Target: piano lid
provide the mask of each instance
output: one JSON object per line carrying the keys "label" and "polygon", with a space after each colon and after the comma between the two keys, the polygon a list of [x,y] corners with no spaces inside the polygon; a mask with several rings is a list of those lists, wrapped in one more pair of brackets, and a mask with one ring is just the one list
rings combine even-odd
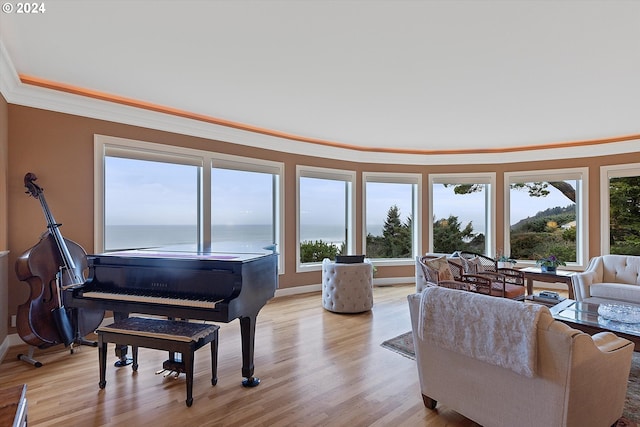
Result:
{"label": "piano lid", "polygon": [[263,248],[258,248],[236,247],[237,250],[221,250],[221,248],[216,248],[215,250],[198,248],[196,245],[186,244],[188,245],[177,245],[116,251],[102,253],[93,256],[157,259],[172,259],[212,261],[216,260],[221,261],[237,261],[241,262],[257,258],[275,253],[275,245]]}

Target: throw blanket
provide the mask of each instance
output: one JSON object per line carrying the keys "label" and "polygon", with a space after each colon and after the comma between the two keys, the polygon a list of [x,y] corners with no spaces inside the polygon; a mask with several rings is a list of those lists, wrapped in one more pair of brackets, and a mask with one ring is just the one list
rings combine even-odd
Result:
{"label": "throw blanket", "polygon": [[428,287],[422,292],[419,319],[418,337],[430,341],[442,348],[460,353],[479,360],[512,370],[517,373],[529,377],[535,376],[537,324],[540,314],[546,307],[536,304],[526,304],[512,300],[438,287]]}

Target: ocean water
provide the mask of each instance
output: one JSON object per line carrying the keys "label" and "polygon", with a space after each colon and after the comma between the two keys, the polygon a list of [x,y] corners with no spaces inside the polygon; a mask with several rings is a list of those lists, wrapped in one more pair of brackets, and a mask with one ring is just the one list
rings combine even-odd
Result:
{"label": "ocean water", "polygon": [[[105,251],[163,246],[172,245],[193,244],[197,243],[197,230],[195,225],[111,225],[106,227],[105,238]],[[226,243],[232,243],[245,244],[253,246],[265,246],[273,243],[271,224],[252,224],[250,225],[214,225],[212,229],[212,243],[214,247],[218,246],[222,247]],[[345,240],[344,233],[340,233],[340,226],[322,225],[304,227],[301,240],[321,240],[338,244]]]}

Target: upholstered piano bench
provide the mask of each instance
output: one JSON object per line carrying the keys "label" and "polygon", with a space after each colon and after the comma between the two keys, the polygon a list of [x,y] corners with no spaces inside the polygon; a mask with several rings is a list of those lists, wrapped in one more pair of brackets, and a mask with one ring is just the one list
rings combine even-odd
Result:
{"label": "upholstered piano bench", "polygon": [[[131,317],[97,329],[99,353],[100,377],[99,388],[104,389],[106,385],[106,363],[107,343],[111,342],[132,347],[133,361],[132,367],[135,372],[138,368],[138,347],[169,351],[171,355],[170,360],[164,362],[163,368],[177,372],[184,372],[186,376],[186,406],[191,407],[193,400],[192,394],[193,382],[194,352],[210,342],[212,375],[211,383],[216,386],[217,378],[218,326],[209,324],[141,317]],[[181,361],[173,358],[173,353],[181,353]]]}
{"label": "upholstered piano bench", "polygon": [[333,312],[342,313],[358,313],[369,311],[373,305],[373,266],[370,262],[356,263],[337,263],[325,258],[322,265],[322,302],[325,309]]}

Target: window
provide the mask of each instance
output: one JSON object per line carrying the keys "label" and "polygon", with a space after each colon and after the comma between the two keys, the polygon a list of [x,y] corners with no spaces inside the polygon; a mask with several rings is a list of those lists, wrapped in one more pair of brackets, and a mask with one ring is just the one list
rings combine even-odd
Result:
{"label": "window", "polygon": [[224,155],[202,151],[95,135],[95,222],[96,226],[95,241],[96,252],[184,244],[221,251],[248,252],[281,242],[281,189],[283,165],[279,163]]}
{"label": "window", "polygon": [[519,261],[533,261],[549,255],[555,255],[568,264],[583,266],[587,260],[587,249],[588,245],[586,229],[587,219],[587,169],[574,169],[511,173],[505,173],[505,228],[505,251]]}
{"label": "window", "polygon": [[435,174],[429,175],[430,189],[429,217],[430,237],[429,251],[449,254],[458,250],[480,253],[490,255],[495,252],[494,239],[495,215],[493,215],[495,208],[495,173],[490,173],[473,175],[461,174]]}
{"label": "window", "polygon": [[103,224],[101,239],[104,243],[100,250],[109,251],[127,249],[186,244],[195,245],[198,241],[198,202],[200,171],[199,161],[193,158],[178,156],[166,156],[158,152],[142,151],[135,152],[122,150],[115,147],[109,147],[104,152],[104,162],[103,185],[104,203],[103,216],[98,224]]}
{"label": "window", "polygon": [[602,239],[601,244],[602,254],[613,254],[640,255],[640,164],[626,164],[628,165],[605,166],[601,167],[601,201]]}
{"label": "window", "polygon": [[253,248],[260,248],[279,243],[279,231],[280,227],[279,214],[280,210],[279,201],[280,170],[276,165],[249,163],[227,157],[214,159],[211,178],[211,240],[213,249],[226,250],[233,248],[243,248],[249,251]]}
{"label": "window", "polygon": [[368,257],[376,259],[401,260],[413,259],[419,252],[420,244],[418,224],[422,224],[418,208],[420,204],[419,200],[421,175],[417,174],[399,174],[363,173],[363,179],[364,189],[363,193],[364,201],[364,252]]}
{"label": "window", "polygon": [[199,170],[197,166],[119,157],[107,155],[104,159],[104,246],[105,251],[184,244],[196,244],[198,240],[198,206]]}
{"label": "window", "polygon": [[354,247],[353,190],[353,184],[355,180],[355,173],[350,171],[342,171],[298,166],[297,170],[298,232],[298,250],[297,255],[299,272],[309,268],[318,269],[323,258],[333,259],[336,254],[353,254]]}

